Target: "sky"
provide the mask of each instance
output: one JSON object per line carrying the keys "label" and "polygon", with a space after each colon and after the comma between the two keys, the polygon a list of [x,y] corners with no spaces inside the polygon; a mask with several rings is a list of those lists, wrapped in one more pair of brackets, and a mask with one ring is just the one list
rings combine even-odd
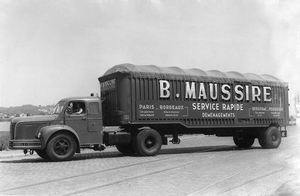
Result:
{"label": "sky", "polygon": [[140,65],[155,65],[163,67],[177,66],[184,69],[197,68],[204,70],[236,71],[242,73],[270,74],[290,84],[290,98],[300,93],[299,79],[300,67],[300,1],[296,0],[150,0],[66,0],[62,1],[54,0],[0,0],[0,107],[20,106],[25,104],[40,105],[54,104],[64,97],[89,95],[93,92],[98,94],[100,89],[98,79],[107,70],[116,64],[129,63]]}

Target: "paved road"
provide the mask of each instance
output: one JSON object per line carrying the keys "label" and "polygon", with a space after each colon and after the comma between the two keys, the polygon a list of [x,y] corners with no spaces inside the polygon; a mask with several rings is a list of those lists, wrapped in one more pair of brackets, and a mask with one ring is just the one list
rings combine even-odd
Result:
{"label": "paved road", "polygon": [[159,155],[154,157],[123,156],[115,148],[111,147],[102,152],[86,151],[82,154],[77,155],[72,162],[46,162],[36,155],[6,158],[0,159],[0,195],[191,195],[300,195],[300,127],[296,126],[288,129],[289,137],[282,140],[281,146],[277,149],[266,150],[261,148],[257,141],[250,150],[242,150],[235,147],[232,138],[220,138],[212,136],[186,136],[182,138],[181,144],[164,146]]}

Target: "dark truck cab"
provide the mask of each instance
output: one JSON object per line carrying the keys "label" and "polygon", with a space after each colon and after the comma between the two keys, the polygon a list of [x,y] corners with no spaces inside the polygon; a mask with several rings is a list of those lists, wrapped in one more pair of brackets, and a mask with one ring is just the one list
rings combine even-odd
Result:
{"label": "dark truck cab", "polygon": [[[281,142],[281,138],[287,136],[286,128],[289,121],[288,84],[270,75],[259,75],[251,73],[242,74],[237,72],[223,72],[215,70],[205,71],[198,69],[183,69],[176,67],[159,67],[152,65],[137,66],[130,64],[121,64],[113,67],[105,72],[103,76],[99,77],[101,96],[79,97],[65,98],[58,102],[52,115],[15,118],[11,121],[9,148],[14,149],[21,149],[35,151],[40,157],[57,161],[63,161],[70,160],[75,153],[80,153],[80,148],[91,148],[95,150],[102,150],[107,146],[115,145],[122,154],[137,154],[141,156],[153,156],[160,152],[161,146],[168,143],[167,137],[172,136],[172,144],[179,144],[180,140],[178,136],[184,134],[196,134],[215,135],[221,137],[232,137],[235,144],[241,148],[250,148],[257,137],[262,148],[277,148]],[[104,131],[104,127],[118,127],[110,131]]]}
{"label": "dark truck cab", "polygon": [[[120,142],[116,139],[116,133],[106,133],[106,137],[104,137],[102,119],[101,105],[101,101],[99,97],[92,96],[88,97],[75,97],[63,99],[56,104],[52,115],[13,118],[11,122],[9,147],[12,149],[21,149],[34,151],[43,158],[50,159],[57,161],[62,161],[71,159],[75,152],[80,153],[80,148],[91,148],[95,150],[104,150],[105,146],[103,142],[104,138],[107,145],[111,145],[110,142]],[[82,106],[82,113],[78,114],[74,112],[76,104]],[[127,142],[124,134],[120,134],[123,141]],[[74,108],[69,108],[71,104]],[[127,140],[130,139],[127,135]]]}

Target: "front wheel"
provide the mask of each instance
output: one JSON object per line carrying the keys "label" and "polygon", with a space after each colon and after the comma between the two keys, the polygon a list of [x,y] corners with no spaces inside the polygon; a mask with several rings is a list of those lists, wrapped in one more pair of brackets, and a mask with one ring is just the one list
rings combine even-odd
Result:
{"label": "front wheel", "polygon": [[276,127],[272,126],[267,129],[261,132],[259,136],[259,142],[262,147],[268,149],[273,148],[278,148],[281,142],[281,133],[279,129]]}
{"label": "front wheel", "polygon": [[42,158],[47,160],[50,159],[46,151],[47,150],[35,150],[38,155]]}
{"label": "front wheel", "polygon": [[46,148],[46,151],[50,159],[54,161],[67,161],[71,159],[74,155],[76,150],[77,145],[74,139],[70,134],[65,133],[61,133],[53,136],[50,140]]}
{"label": "front wheel", "polygon": [[137,154],[143,156],[154,156],[160,151],[162,144],[162,140],[161,136],[156,130],[150,129],[145,129],[139,132],[138,132],[135,138],[133,146]]}

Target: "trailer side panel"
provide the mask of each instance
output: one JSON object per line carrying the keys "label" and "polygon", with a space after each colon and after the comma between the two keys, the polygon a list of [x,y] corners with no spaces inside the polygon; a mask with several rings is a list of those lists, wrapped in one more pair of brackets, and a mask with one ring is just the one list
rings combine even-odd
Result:
{"label": "trailer side panel", "polygon": [[288,119],[288,88],[287,83],[282,82],[275,77],[264,75],[246,74],[242,74],[235,72],[229,72],[225,73],[217,71],[213,71],[205,72],[201,70],[183,70],[179,68],[159,68],[155,66],[143,66],[141,67],[127,64],[114,67],[103,76],[99,78],[101,85],[101,95],[103,99],[103,103],[104,125],[123,125],[134,124],[138,125],[179,124],[186,128],[205,128],[238,127],[267,127],[273,124],[280,126],[286,126]]}

